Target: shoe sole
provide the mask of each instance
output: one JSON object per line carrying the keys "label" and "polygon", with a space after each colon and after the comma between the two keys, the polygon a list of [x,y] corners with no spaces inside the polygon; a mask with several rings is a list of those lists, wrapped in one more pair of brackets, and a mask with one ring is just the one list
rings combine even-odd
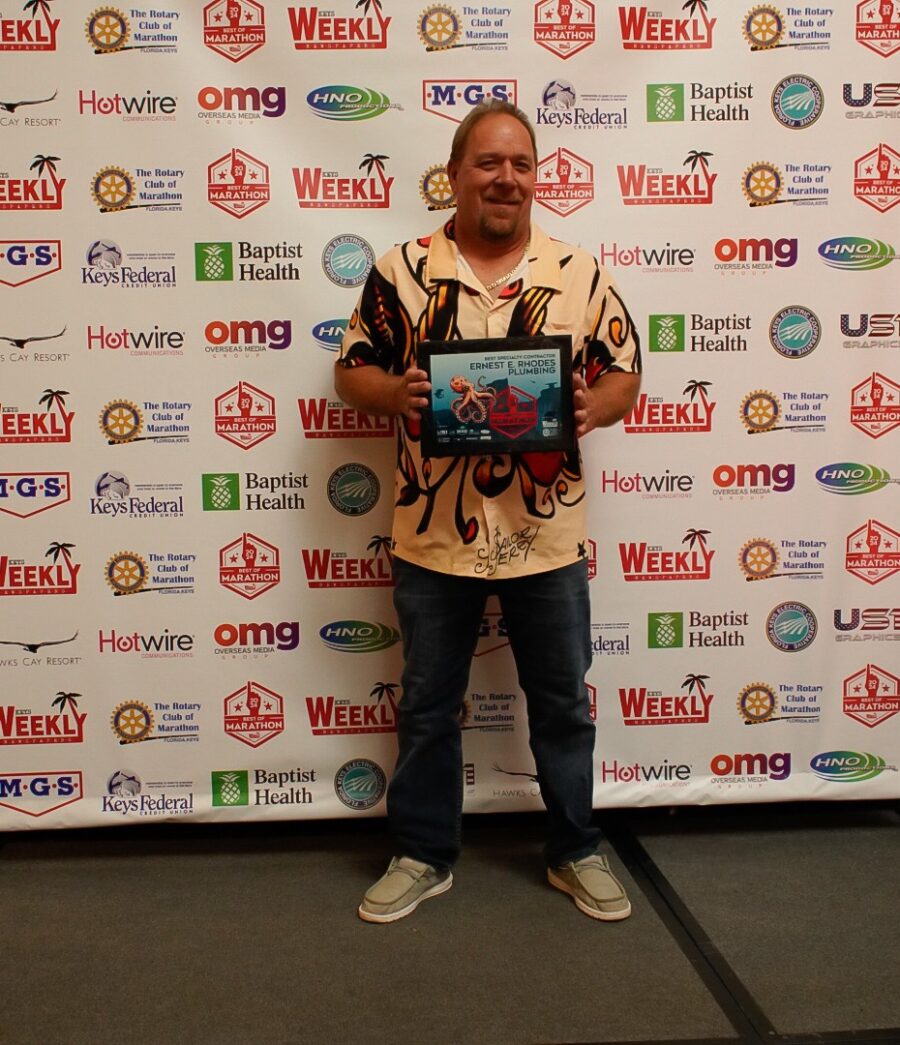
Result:
{"label": "shoe sole", "polygon": [[628,918],[631,913],[631,905],[626,899],[627,907],[616,911],[606,912],[589,906],[582,901],[565,881],[554,874],[552,869],[548,869],[547,877],[550,884],[570,896],[578,908],[588,916],[598,920],[609,921],[619,921]]}
{"label": "shoe sole", "polygon": [[358,909],[358,916],[366,922],[383,924],[392,922],[403,918],[412,913],[422,901],[442,894],[450,889],[453,883],[452,872],[448,877],[422,893],[413,901],[405,907],[387,914],[377,914],[364,909],[362,904]]}

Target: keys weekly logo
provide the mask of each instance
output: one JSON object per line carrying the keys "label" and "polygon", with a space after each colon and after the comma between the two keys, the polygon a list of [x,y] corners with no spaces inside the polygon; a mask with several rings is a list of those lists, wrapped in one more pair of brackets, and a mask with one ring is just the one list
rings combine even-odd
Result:
{"label": "keys weekly logo", "polygon": [[395,683],[379,682],[369,691],[368,700],[355,702],[347,698],[336,698],[333,694],[309,696],[305,700],[311,731],[314,736],[376,734],[397,732],[397,699],[396,695],[399,685]]}
{"label": "keys weekly logo", "polygon": [[684,50],[713,49],[713,32],[717,19],[707,17],[707,0],[689,0],[686,4],[675,5],[669,2],[668,7],[680,6],[687,11],[687,17],[664,16],[660,11],[643,6],[619,7],[618,12],[620,32],[623,50]]}
{"label": "keys weekly logo", "polygon": [[59,157],[40,154],[34,157],[29,169],[35,172],[35,177],[17,178],[5,174],[0,175],[0,211],[30,211],[61,210],[63,189],[66,183],[66,178],[56,178],[56,167]]}
{"label": "keys weekly logo", "polygon": [[688,545],[686,549],[665,550],[660,546],[652,546],[645,542],[620,542],[618,546],[620,561],[624,580],[628,582],[647,581],[697,581],[710,579],[712,560],[716,552],[707,547],[706,538],[711,534],[708,530],[688,529],[680,543]]}
{"label": "keys weekly logo", "polygon": [[45,558],[50,558],[50,563],[29,563],[21,559],[14,559],[5,554],[0,554],[0,596],[77,595],[77,577],[82,565],[73,562],[71,554],[75,544],[60,542],[52,542],[45,553]]}
{"label": "keys weekly logo", "polygon": [[342,176],[319,167],[305,168],[293,167],[292,171],[298,206],[302,208],[321,208],[386,209],[390,207],[390,191],[395,179],[384,175],[384,162],[388,157],[382,154],[365,153],[357,169],[364,171],[364,176]]}
{"label": "keys weekly logo", "polygon": [[28,411],[15,406],[0,403],[0,444],[56,443],[71,442],[71,428],[75,413],[65,409],[65,400],[69,392],[62,390],[46,389],[38,400],[38,405],[48,407],[43,411]]}
{"label": "keys weekly logo", "polygon": [[718,175],[710,172],[708,161],[713,154],[705,151],[691,150],[681,165],[690,167],[688,172],[676,171],[668,173],[657,167],[649,167],[645,164],[629,165],[617,165],[617,174],[622,202],[627,205],[711,205],[713,201],[713,187]]}
{"label": "keys weekly logo", "polygon": [[393,436],[394,428],[392,419],[388,417],[377,417],[366,414],[337,402],[321,398],[298,398],[299,414],[304,435],[306,439],[335,438],[381,438]]}
{"label": "keys weekly logo", "polygon": [[335,587],[356,588],[393,586],[391,547],[392,542],[389,536],[373,535],[366,549],[374,554],[368,557],[352,557],[345,552],[324,548],[302,549],[301,554],[309,588],[330,588]]}
{"label": "keys weekly logo", "polygon": [[635,405],[623,420],[625,432],[639,434],[661,434],[711,432],[712,416],[716,403],[708,398],[707,391],[711,386],[711,382],[690,380],[681,393],[689,398],[684,402],[667,402],[661,397],[651,397],[644,393],[640,394]]}
{"label": "keys weekly logo", "polygon": [[644,687],[619,688],[618,693],[623,720],[626,726],[673,725],[682,724],[705,724],[709,722],[709,709],[715,694],[706,692],[705,685],[710,676],[688,674],[681,685],[685,692],[665,696],[661,691],[651,691]]}
{"label": "keys weekly logo", "polygon": [[23,18],[0,18],[0,52],[27,51],[56,51],[56,35],[61,20],[50,17],[50,6],[48,0],[40,0],[36,3],[30,1],[24,4],[23,10],[30,11],[30,16]]}
{"label": "keys weekly logo", "polygon": [[[295,50],[352,50],[371,49],[384,50],[387,46],[387,33],[391,18],[382,16],[380,0],[364,0],[362,16],[336,15],[332,9],[321,13],[318,7],[288,7],[288,15]],[[350,8],[350,0],[343,0],[343,7]]]}

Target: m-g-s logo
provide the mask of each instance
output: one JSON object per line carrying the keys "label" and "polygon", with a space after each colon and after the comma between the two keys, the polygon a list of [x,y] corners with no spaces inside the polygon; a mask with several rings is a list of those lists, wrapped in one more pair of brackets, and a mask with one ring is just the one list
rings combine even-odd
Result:
{"label": "m-g-s logo", "polygon": [[896,767],[887,765],[884,758],[874,754],[840,750],[818,753],[810,760],[810,768],[817,777],[832,782],[845,782],[854,783],[872,779],[888,769],[897,772]]}
{"label": "m-g-s logo", "polygon": [[423,80],[422,89],[422,107],[426,111],[458,123],[477,105],[486,100],[497,99],[517,104],[517,80]]}
{"label": "m-g-s logo", "polygon": [[7,773],[0,774],[0,806],[35,817],[41,816],[79,800],[83,797],[83,776],[81,771],[64,771],[60,772]]}
{"label": "m-g-s logo", "polygon": [[60,270],[62,266],[61,257],[61,240],[0,240],[0,284],[11,287],[17,287]]}

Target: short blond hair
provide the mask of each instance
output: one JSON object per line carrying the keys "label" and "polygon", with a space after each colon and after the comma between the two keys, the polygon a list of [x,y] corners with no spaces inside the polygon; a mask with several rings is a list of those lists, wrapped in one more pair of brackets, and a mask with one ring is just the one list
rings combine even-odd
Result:
{"label": "short blond hair", "polygon": [[534,154],[535,163],[537,163],[537,149],[535,132],[531,123],[525,112],[509,101],[496,98],[491,98],[476,105],[461,122],[455,133],[452,141],[449,162],[458,164],[463,156],[468,139],[475,125],[488,115],[508,115],[519,121],[525,128],[529,136]]}

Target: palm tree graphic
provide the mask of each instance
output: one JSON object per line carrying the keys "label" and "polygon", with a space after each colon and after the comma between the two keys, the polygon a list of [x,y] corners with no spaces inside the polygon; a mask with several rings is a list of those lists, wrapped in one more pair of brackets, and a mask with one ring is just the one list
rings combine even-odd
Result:
{"label": "palm tree graphic", "polygon": [[380,22],[382,21],[381,12],[381,8],[382,6],[380,0],[357,0],[355,7],[358,8],[363,7],[363,15],[368,15],[371,7],[374,7],[376,16]]}
{"label": "palm tree graphic", "polygon": [[393,543],[392,538],[388,536],[378,535],[374,535],[367,546],[367,550],[371,552],[376,556],[383,552],[389,563],[393,562],[391,551]]}
{"label": "palm tree graphic", "polygon": [[383,161],[389,159],[389,156],[382,154],[376,154],[366,153],[359,165],[358,169],[365,169],[366,175],[371,175],[373,166],[377,172],[382,188],[386,190],[387,186],[384,175],[384,166]]}
{"label": "palm tree graphic", "polygon": [[37,18],[38,10],[49,23],[50,19],[50,0],[28,0],[23,7],[23,11],[29,12],[32,19]]}
{"label": "palm tree graphic", "polygon": [[711,152],[695,150],[691,150],[683,162],[683,166],[690,164],[690,170],[693,174],[699,162],[704,178],[708,181],[708,166],[707,159],[713,155]]}
{"label": "palm tree graphic", "polygon": [[369,696],[376,698],[377,703],[381,703],[386,696],[394,715],[396,715],[397,709],[397,702],[395,698],[395,692],[398,687],[396,683],[379,682],[370,691]]}
{"label": "palm tree graphic", "polygon": [[706,14],[707,8],[707,0],[687,0],[682,6],[682,10],[687,10],[690,17],[696,16],[698,8],[700,13],[700,16],[706,25],[710,25]]}
{"label": "palm tree graphic", "polygon": [[72,711],[77,711],[77,701],[83,694],[72,692],[57,691],[56,698],[52,701],[51,706],[59,708],[60,714],[65,714],[66,710],[71,707]]}
{"label": "palm tree graphic", "polygon": [[52,563],[56,564],[61,554],[67,565],[71,568],[72,563],[70,554],[70,550],[74,548],[75,544],[58,542],[51,542],[50,546],[44,556],[52,556]]}
{"label": "palm tree graphic", "polygon": [[707,530],[689,529],[683,538],[681,543],[687,542],[691,551],[697,543],[700,545],[701,552],[706,552],[706,537],[711,531]]}
{"label": "palm tree graphic", "polygon": [[689,674],[683,682],[682,686],[687,688],[688,694],[691,695],[696,687],[699,691],[701,698],[705,696],[704,682],[708,680],[709,676],[705,675],[699,675]]}
{"label": "palm tree graphic", "polygon": [[40,154],[36,154],[29,168],[31,170],[37,169],[37,177],[42,177],[46,168],[49,172],[54,184],[59,184],[55,174],[56,168],[55,164],[60,161],[60,157],[56,156],[47,156]]}
{"label": "palm tree graphic", "polygon": [[711,382],[691,380],[683,390],[683,395],[689,395],[692,402],[699,393],[704,408],[708,408],[709,404],[705,390],[711,386]]}
{"label": "palm tree graphic", "polygon": [[49,411],[55,407],[59,410],[60,414],[64,415],[65,397],[71,393],[65,390],[59,390],[45,389],[39,401],[39,405],[46,405]]}

